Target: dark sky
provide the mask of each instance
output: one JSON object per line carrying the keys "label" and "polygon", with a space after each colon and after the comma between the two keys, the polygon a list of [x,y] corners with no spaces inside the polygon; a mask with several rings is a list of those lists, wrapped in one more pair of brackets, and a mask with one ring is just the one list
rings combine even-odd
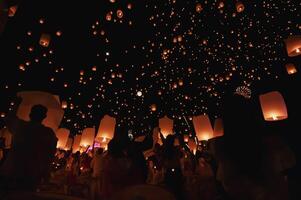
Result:
{"label": "dark sky", "polygon": [[[138,133],[146,131],[147,127],[165,115],[183,123],[181,116],[191,116],[206,113],[213,119],[219,116],[219,107],[225,94],[232,93],[237,86],[251,87],[260,80],[276,80],[285,76],[284,65],[289,62],[301,65],[299,60],[287,56],[283,40],[290,35],[301,35],[301,2],[297,0],[234,1],[226,0],[209,1],[181,0],[111,0],[70,1],[56,0],[22,0],[14,17],[9,18],[4,32],[0,35],[1,67],[1,97],[0,112],[7,112],[10,101],[18,91],[29,90],[47,91],[59,95],[62,101],[67,101],[68,105],[62,126],[71,129],[73,133],[80,132],[84,127],[97,126],[103,115],[108,114],[117,118],[119,123],[131,126]],[[38,44],[42,33],[51,35],[50,45],[46,48]],[[239,2],[244,5],[244,11],[238,12],[236,8]],[[55,34],[61,31],[61,37]],[[111,21],[105,18],[111,16]],[[20,71],[20,66],[26,69]]]}

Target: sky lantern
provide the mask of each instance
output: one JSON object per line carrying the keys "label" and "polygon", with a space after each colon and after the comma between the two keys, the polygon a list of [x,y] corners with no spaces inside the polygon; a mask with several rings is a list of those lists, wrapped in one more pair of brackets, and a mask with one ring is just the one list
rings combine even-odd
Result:
{"label": "sky lantern", "polygon": [[297,35],[293,36],[290,36],[286,39],[284,41],[286,45],[286,47],[287,53],[289,57],[293,57],[296,56],[301,55],[301,35]]}
{"label": "sky lantern", "polygon": [[108,116],[110,115],[105,115],[100,122],[100,124],[98,130],[97,137],[96,135],[97,140],[104,140],[104,138],[111,139],[114,137],[116,123],[116,119],[112,117]]}
{"label": "sky lantern", "polygon": [[14,17],[15,14],[18,8],[18,7],[16,4],[15,6],[11,6],[8,11],[8,16],[10,17]]}
{"label": "sky lantern", "polygon": [[42,34],[40,38],[39,44],[44,47],[48,47],[50,43],[51,39],[51,36],[48,34]]}
{"label": "sky lantern", "polygon": [[168,118],[167,116],[162,117],[164,118],[159,119],[159,127],[161,130],[161,132],[165,138],[169,135],[172,134],[173,134],[173,120]]}
{"label": "sky lantern", "polygon": [[112,19],[112,14],[110,12],[106,14],[106,19],[107,21],[111,21]]}
{"label": "sky lantern", "polygon": [[285,65],[287,72],[289,75],[297,73],[297,70],[295,65],[291,63],[289,63]]}
{"label": "sky lantern", "polygon": [[265,120],[268,121],[274,121],[283,120],[288,118],[287,108],[283,97],[280,92],[276,91],[274,91],[259,96],[261,106],[263,115]]}
{"label": "sky lantern", "polygon": [[224,130],[223,123],[222,119],[218,118],[216,119],[215,120],[214,125],[213,136],[215,137],[219,137],[224,135]]}
{"label": "sky lantern", "polygon": [[236,9],[238,13],[243,12],[245,8],[244,4],[241,2],[237,2],[235,6],[236,6]]}
{"label": "sky lantern", "polygon": [[199,115],[201,116],[193,117],[193,123],[197,137],[199,141],[208,140],[212,138],[213,136],[213,131],[210,120],[208,116],[209,115]]}
{"label": "sky lantern", "polygon": [[191,152],[193,152],[193,154],[196,154],[197,149],[197,145],[195,140],[192,138],[190,138],[188,142],[188,145]]}
{"label": "sky lantern", "polygon": [[56,137],[58,138],[57,147],[59,149],[65,149],[68,139],[70,132],[68,129],[64,128],[61,128],[57,130],[56,133]]}
{"label": "sky lantern", "polygon": [[62,101],[62,108],[65,109],[66,109],[68,105],[66,101]]}
{"label": "sky lantern", "polygon": [[203,9],[202,4],[201,3],[197,3],[195,8],[196,10],[196,12],[200,13]]}
{"label": "sky lantern", "polygon": [[185,134],[183,138],[185,143],[188,143],[189,139],[189,135]]}
{"label": "sky lantern", "polygon": [[76,153],[77,151],[81,151],[80,150],[81,136],[83,135],[75,135],[74,137],[74,141],[72,147],[72,153]]}
{"label": "sky lantern", "polygon": [[71,138],[69,137],[67,141],[66,145],[64,149],[67,151],[71,150],[73,143],[73,138]]}
{"label": "sky lantern", "polygon": [[152,112],[154,112],[158,109],[157,108],[156,104],[152,104],[150,107]]}
{"label": "sky lantern", "polygon": [[95,128],[87,128],[83,130],[80,144],[80,147],[84,147],[84,148],[88,147],[92,147],[94,142],[95,132]]}
{"label": "sky lantern", "polygon": [[117,12],[117,17],[120,18],[124,17],[123,16],[123,11],[121,10],[117,10],[116,14]]}
{"label": "sky lantern", "polygon": [[64,115],[64,111],[61,107],[61,105],[58,98],[53,95],[49,93],[37,91],[23,91],[25,92],[20,92],[16,95],[22,97],[22,101],[19,107],[17,112],[17,116],[21,119],[25,120],[26,121],[30,121],[29,116],[32,106],[39,104],[43,105],[44,106],[48,108],[47,116],[43,121],[42,123],[46,126],[52,128],[54,132],[56,132],[62,120]]}

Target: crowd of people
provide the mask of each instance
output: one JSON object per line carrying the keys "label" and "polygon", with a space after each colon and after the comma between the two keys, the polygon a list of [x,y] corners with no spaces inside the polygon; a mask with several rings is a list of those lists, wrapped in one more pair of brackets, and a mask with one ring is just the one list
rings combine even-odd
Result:
{"label": "crowd of people", "polygon": [[[7,190],[18,188],[35,189],[41,182],[47,182],[56,176],[62,179],[58,184],[64,188],[66,194],[73,195],[77,193],[91,199],[109,200],[117,193],[130,186],[145,184],[150,184],[163,187],[174,195],[176,199],[181,200],[187,199],[218,200],[288,200],[290,195],[292,200],[296,183],[290,175],[290,171],[295,168],[297,162],[294,153],[282,137],[281,133],[283,129],[266,127],[259,119],[252,101],[239,95],[233,95],[225,102],[222,110],[224,122],[224,136],[200,142],[196,149],[192,149],[184,140],[182,135],[177,134],[169,135],[165,138],[157,127],[141,141],[132,140],[122,131],[118,132],[108,144],[107,149],[99,148],[94,148],[90,151],[72,153],[72,151],[55,150],[56,140],[53,132],[41,124],[41,120],[45,117],[45,110],[40,106],[33,107],[30,122],[25,123],[12,116],[7,121],[7,127],[13,134],[11,150],[0,167],[1,187]],[[154,138],[160,134],[160,143]],[[195,137],[189,137],[194,141]]]}

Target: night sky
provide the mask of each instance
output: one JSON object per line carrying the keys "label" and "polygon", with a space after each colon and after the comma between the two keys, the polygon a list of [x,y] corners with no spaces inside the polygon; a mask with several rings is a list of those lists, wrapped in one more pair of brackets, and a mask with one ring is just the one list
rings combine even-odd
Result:
{"label": "night sky", "polygon": [[[213,119],[220,115],[220,107],[223,97],[239,86],[251,87],[254,83],[267,79],[275,80],[285,76],[284,65],[292,61],[286,52],[284,41],[288,35],[301,35],[301,0],[244,0],[240,1],[230,0],[104,0],[76,1],[48,0],[23,0],[19,5],[15,16],[9,18],[4,32],[0,35],[1,85],[0,113],[7,113],[11,101],[18,91],[29,90],[40,90],[59,95],[61,100],[69,103],[61,126],[70,129],[74,135],[86,127],[98,126],[100,119],[106,114],[116,117],[119,124],[129,126],[138,134],[148,132],[149,126],[154,126],[159,118],[166,115],[174,119],[182,131],[191,131],[183,121],[183,116],[189,117],[206,113]],[[38,43],[42,34],[47,34],[51,37],[49,47],[43,47]],[[238,4],[243,6],[241,10],[237,9]]]}

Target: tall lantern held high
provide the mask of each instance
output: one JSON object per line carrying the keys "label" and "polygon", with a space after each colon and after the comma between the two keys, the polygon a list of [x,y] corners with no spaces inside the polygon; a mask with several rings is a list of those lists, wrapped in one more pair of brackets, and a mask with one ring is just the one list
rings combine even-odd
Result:
{"label": "tall lantern held high", "polygon": [[276,91],[274,91],[259,96],[261,106],[263,115],[265,120],[268,121],[274,121],[283,120],[288,118],[287,108],[283,97],[280,92]]}
{"label": "tall lantern held high", "polygon": [[223,123],[222,119],[218,118],[216,119],[215,120],[214,124],[213,137],[219,137],[224,135],[224,130]]}
{"label": "tall lantern held high", "polygon": [[48,108],[47,117],[43,120],[42,124],[46,126],[52,128],[54,132],[56,132],[62,120],[64,115],[64,111],[61,107],[61,105],[58,98],[55,96],[49,93],[37,91],[27,91],[23,92],[20,92],[16,95],[22,97],[22,101],[19,107],[17,112],[17,116],[21,119],[25,120],[26,121],[30,121],[29,116],[32,106],[39,104],[43,105],[44,106]]}
{"label": "tall lantern held high", "polygon": [[172,134],[173,134],[173,120],[168,118],[167,116],[162,117],[164,118],[159,119],[159,127],[161,131],[161,132],[165,138],[169,135]]}
{"label": "tall lantern held high", "polygon": [[100,144],[100,148],[101,147],[106,149],[107,147],[108,142],[114,137],[116,123],[116,119],[112,117],[108,116],[110,115],[105,115],[101,121],[99,126],[97,135],[95,139],[96,142]]}
{"label": "tall lantern held high", "polygon": [[193,123],[197,137],[199,141],[208,140],[212,138],[213,136],[213,131],[211,123],[209,118],[208,115],[199,115],[201,116],[193,117]]}
{"label": "tall lantern held high", "polygon": [[301,55],[301,35],[297,35],[293,36],[289,36],[287,39],[283,40],[285,41],[287,53],[289,57],[292,57]]}
{"label": "tall lantern held high", "polygon": [[61,149],[65,149],[68,139],[70,131],[69,130],[64,128],[59,128],[61,129],[58,129],[56,133],[56,137],[58,138],[57,144],[57,148]]}
{"label": "tall lantern held high", "polygon": [[81,147],[80,149],[81,137],[83,135],[76,135],[75,134],[74,139],[72,147],[72,153],[77,153],[75,152],[80,151]]}
{"label": "tall lantern held high", "polygon": [[85,128],[82,133],[80,144],[80,147],[86,148],[88,147],[92,147],[94,142],[95,132],[95,128]]}

